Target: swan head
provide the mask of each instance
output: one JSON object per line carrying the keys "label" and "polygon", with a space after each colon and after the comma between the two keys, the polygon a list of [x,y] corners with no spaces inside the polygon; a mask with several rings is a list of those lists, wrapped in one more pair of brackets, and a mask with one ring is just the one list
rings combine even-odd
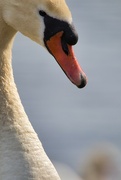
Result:
{"label": "swan head", "polygon": [[72,22],[72,17],[69,9],[65,2],[65,0],[20,0],[22,1],[16,0],[4,0],[3,7],[3,18],[6,23],[17,31],[18,31],[25,35],[46,48],[54,57],[64,72],[71,81],[73,83],[77,86],[77,87],[82,88],[86,85],[87,81],[86,75],[85,74],[82,69],[78,63],[76,58],[74,54],[72,46],[76,44],[78,40],[78,36]]}

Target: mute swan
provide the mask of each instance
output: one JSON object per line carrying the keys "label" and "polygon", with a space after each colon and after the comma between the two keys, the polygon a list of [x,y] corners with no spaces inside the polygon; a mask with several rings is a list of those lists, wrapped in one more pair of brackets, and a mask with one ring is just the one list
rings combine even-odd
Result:
{"label": "mute swan", "polygon": [[17,31],[19,31],[26,36],[30,38],[44,47],[53,55],[67,76],[74,84],[80,88],[84,87],[86,84],[86,76],[80,67],[75,57],[72,49],[72,45],[76,44],[78,38],[76,32],[72,23],[72,19],[71,14],[64,0],[4,0],[0,0],[0,180],[58,180],[60,179],[54,167],[47,156],[37,136],[30,123],[22,105],[17,90],[14,80],[11,62],[11,51],[14,38]]}

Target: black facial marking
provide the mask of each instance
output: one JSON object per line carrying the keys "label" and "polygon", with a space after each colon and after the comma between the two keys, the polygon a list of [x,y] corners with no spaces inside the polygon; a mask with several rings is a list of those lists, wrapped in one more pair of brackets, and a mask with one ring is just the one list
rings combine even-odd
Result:
{"label": "black facial marking", "polygon": [[47,15],[45,11],[41,10],[40,9],[39,14],[44,17]]}
{"label": "black facial marking", "polygon": [[51,17],[43,11],[39,11],[39,13],[42,17],[43,15],[45,25],[44,38],[45,45],[46,45],[46,41],[48,40],[57,33],[63,31],[63,33],[61,41],[62,47],[65,53],[68,55],[68,49],[67,44],[72,45],[76,44],[78,40],[78,36],[76,31],[73,25],[74,24],[68,24],[67,22],[59,20],[55,18]]}

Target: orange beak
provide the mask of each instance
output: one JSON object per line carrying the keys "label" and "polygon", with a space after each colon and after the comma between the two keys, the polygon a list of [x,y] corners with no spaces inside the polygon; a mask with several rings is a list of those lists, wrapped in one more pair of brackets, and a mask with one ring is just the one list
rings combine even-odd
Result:
{"label": "orange beak", "polygon": [[61,41],[63,33],[63,31],[59,32],[53,36],[48,40],[46,41],[46,45],[51,54],[53,55],[60,66],[72,83],[74,83],[77,87],[82,88],[87,84],[87,79],[85,74],[80,66],[77,61],[73,51],[72,46],[71,46],[67,44],[66,45],[68,52],[64,52],[62,45],[62,41]]}

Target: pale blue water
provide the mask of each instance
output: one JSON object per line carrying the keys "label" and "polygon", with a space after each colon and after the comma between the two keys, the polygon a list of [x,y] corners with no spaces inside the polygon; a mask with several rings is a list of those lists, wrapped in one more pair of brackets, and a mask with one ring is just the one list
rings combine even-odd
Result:
{"label": "pale blue water", "polygon": [[15,78],[21,98],[27,113],[45,148],[47,153],[51,159],[65,163],[75,168],[77,167],[82,160],[86,150],[95,143],[103,141],[108,141],[113,143],[121,149],[121,0],[67,0],[68,4],[72,12],[75,25],[79,35],[79,41],[74,49],[79,62],[88,76],[88,85],[83,89],[78,89],[72,84],[69,81],[53,58],[46,50],[22,35],[18,34],[14,44],[13,55],[13,62]]}

